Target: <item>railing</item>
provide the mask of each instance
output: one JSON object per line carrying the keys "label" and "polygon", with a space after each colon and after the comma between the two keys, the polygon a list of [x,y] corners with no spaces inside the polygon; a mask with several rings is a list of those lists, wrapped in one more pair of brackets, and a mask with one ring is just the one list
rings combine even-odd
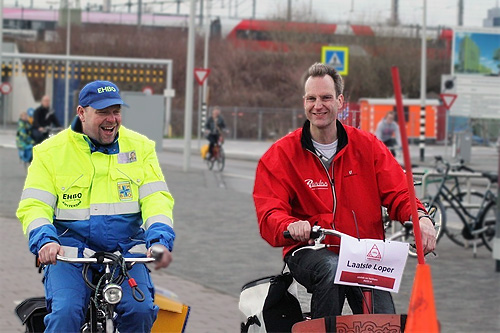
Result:
{"label": "railing", "polygon": [[[480,208],[480,203],[472,203],[470,199],[471,198],[470,194],[472,190],[472,184],[471,179],[483,179],[488,190],[492,184],[490,180],[480,173],[463,172],[455,171],[450,171],[446,177],[451,179],[456,178],[461,178],[466,182],[464,189],[468,194],[463,202],[464,208]],[[422,187],[421,189],[420,198],[424,198],[429,195],[428,190],[428,185],[433,182],[430,178],[441,178],[445,175],[436,171],[429,171],[422,173]],[[442,203],[446,206],[445,202]]]}

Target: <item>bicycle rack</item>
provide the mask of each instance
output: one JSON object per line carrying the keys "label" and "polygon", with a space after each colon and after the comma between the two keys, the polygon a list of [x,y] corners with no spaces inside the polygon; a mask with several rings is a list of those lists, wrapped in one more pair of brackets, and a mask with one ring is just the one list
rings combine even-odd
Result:
{"label": "bicycle rack", "polygon": [[[480,173],[462,172],[457,172],[451,171],[448,173],[448,177],[457,177],[466,179],[466,189],[468,193],[471,193],[471,186],[472,188],[471,179],[473,178],[478,179],[482,179],[486,181],[486,188],[489,189],[491,188],[491,181]],[[443,174],[437,172],[431,171],[423,174],[422,179],[422,186],[420,198],[425,198],[428,194],[427,188],[429,183],[428,178],[442,178]],[[469,204],[463,206],[469,208],[479,208],[478,206],[473,204],[469,202]]]}
{"label": "bicycle rack", "polygon": [[[486,184],[486,191],[490,190],[492,185],[491,181],[487,178],[481,173],[477,172],[474,173],[470,172],[466,172],[450,171],[447,176],[450,177],[454,177],[465,178],[466,182],[466,186],[465,188],[468,194],[467,197],[467,202],[463,203],[464,208],[480,208],[480,204],[475,204],[470,201],[471,196],[470,195],[472,188],[471,179],[483,179]],[[424,198],[429,195],[427,189],[429,182],[430,184],[429,178],[438,178],[443,177],[443,173],[432,171],[423,173],[422,180],[422,185],[421,194],[420,198]],[[477,250],[477,245],[475,240],[473,243],[473,254],[476,258]],[[446,209],[450,207],[447,203],[448,202],[442,202]]]}

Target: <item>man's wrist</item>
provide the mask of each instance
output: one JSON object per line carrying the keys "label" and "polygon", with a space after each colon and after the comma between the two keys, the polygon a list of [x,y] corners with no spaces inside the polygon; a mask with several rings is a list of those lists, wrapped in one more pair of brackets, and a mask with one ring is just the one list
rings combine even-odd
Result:
{"label": "man's wrist", "polygon": [[426,214],[422,215],[419,215],[419,221],[423,218],[427,218],[431,221],[434,226],[435,224],[435,223],[433,219],[430,215]]}

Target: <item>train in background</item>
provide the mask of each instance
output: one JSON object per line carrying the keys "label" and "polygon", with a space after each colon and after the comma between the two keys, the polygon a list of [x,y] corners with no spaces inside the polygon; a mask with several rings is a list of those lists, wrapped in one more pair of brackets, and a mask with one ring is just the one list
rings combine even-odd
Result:
{"label": "train in background", "polygon": [[[253,51],[263,51],[288,52],[296,50],[311,52],[319,52],[322,45],[357,45],[362,47],[361,53],[372,54],[379,43],[384,39],[398,39],[403,45],[405,41],[420,39],[421,27],[417,25],[392,27],[380,24],[368,25],[301,22],[291,22],[287,21],[225,18],[215,18],[210,22],[211,37],[228,39],[235,47],[243,48]],[[64,26],[65,18],[65,10],[35,9],[4,7],[3,11],[4,27],[4,34],[22,36],[26,38],[51,39],[59,23]],[[121,25],[137,25],[138,18],[136,13],[87,11],[79,9],[71,9],[71,19],[74,24],[88,25],[92,24]],[[438,27],[427,27],[428,57],[436,59],[450,59],[453,33],[450,28]],[[188,29],[188,16],[156,13],[143,13],[141,17],[141,26],[155,28],[167,27],[183,29]]]}
{"label": "train in background", "polygon": [[[417,26],[401,26],[393,27],[385,25],[365,25],[298,22],[243,19],[239,20],[216,21],[212,22],[212,31],[217,31],[213,24],[220,24],[221,28],[220,36],[229,40],[237,47],[242,47],[255,51],[281,51],[286,52],[296,50],[315,52],[320,52],[322,45],[359,45],[369,54],[373,54],[376,45],[385,39],[393,39],[402,44],[406,41],[420,39],[421,27]],[[453,34],[452,28],[437,27],[428,29],[427,33],[428,47],[428,56],[433,59],[450,59]]]}

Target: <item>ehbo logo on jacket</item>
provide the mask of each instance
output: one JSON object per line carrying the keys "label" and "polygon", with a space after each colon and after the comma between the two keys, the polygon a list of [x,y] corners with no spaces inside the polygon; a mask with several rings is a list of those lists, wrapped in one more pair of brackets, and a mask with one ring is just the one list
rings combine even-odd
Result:
{"label": "ehbo logo on jacket", "polygon": [[61,202],[67,207],[76,207],[80,205],[82,201],[82,193],[77,193],[71,194],[65,193],[62,195],[62,199]]}
{"label": "ehbo logo on jacket", "polygon": [[306,179],[305,182],[307,186],[313,190],[322,189],[328,189],[328,183],[322,180],[316,181],[315,181],[311,179]]}

